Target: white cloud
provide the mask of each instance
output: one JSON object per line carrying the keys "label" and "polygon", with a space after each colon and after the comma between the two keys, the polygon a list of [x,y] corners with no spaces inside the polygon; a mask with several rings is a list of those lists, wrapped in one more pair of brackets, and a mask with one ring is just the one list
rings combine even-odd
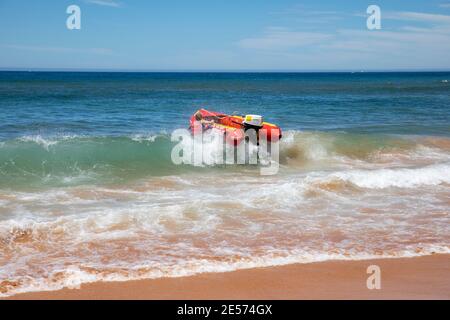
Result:
{"label": "white cloud", "polygon": [[398,20],[415,21],[424,22],[437,23],[441,23],[450,24],[450,15],[436,14],[425,13],[415,12],[389,12],[383,15],[382,13],[382,18]]}
{"label": "white cloud", "polygon": [[433,35],[444,34],[450,35],[450,25],[437,25],[439,26],[435,26],[427,28],[408,26],[401,27],[400,30],[406,31],[413,32],[420,34],[428,33]]}
{"label": "white cloud", "polygon": [[[269,28],[264,31],[262,36],[245,38],[239,41],[238,45],[245,50],[241,54],[246,56],[247,64],[253,68],[284,69],[306,70],[311,69],[332,70],[341,69],[425,69],[429,68],[446,69],[450,68],[450,61],[447,56],[450,51],[450,16],[445,15],[413,12],[392,12],[387,15],[392,19],[404,21],[408,24],[394,28],[371,31],[366,29],[364,24],[358,29],[339,29],[335,31],[323,32],[307,32],[284,28]],[[424,21],[429,26],[423,26]],[[242,64],[245,59],[239,59]]]}
{"label": "white cloud", "polygon": [[85,2],[89,3],[103,6],[116,7],[120,7],[121,5],[122,4],[118,2],[113,0],[85,0]]}
{"label": "white cloud", "polygon": [[339,11],[325,10],[311,10],[302,5],[296,5],[284,10],[270,12],[270,14],[280,17],[285,21],[294,21],[301,24],[310,26],[314,24],[322,24],[331,23],[335,21],[344,19],[348,14]]}
{"label": "white cloud", "polygon": [[272,27],[266,29],[264,33],[261,37],[247,38],[241,40],[237,43],[243,48],[252,49],[275,50],[300,47],[317,43],[319,43],[330,38],[330,35],[324,33],[292,31],[286,28]]}
{"label": "white cloud", "polygon": [[276,15],[287,15],[285,16],[294,15],[298,15],[319,16],[334,15],[332,16],[342,15],[343,13],[338,11],[332,10],[312,10],[305,6],[301,4],[296,4],[287,9],[277,11],[273,11],[269,14]]}

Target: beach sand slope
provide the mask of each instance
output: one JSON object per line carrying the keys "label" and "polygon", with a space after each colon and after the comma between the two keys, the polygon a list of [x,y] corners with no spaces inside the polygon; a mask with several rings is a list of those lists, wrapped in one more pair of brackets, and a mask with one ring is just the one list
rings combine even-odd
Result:
{"label": "beach sand slope", "polygon": [[[98,282],[84,285],[79,289],[64,289],[59,291],[27,293],[9,297],[13,299],[450,299],[450,255],[433,255],[424,257],[357,261],[334,261],[242,270],[224,273],[207,273],[189,277],[156,279],[121,282]],[[369,275],[366,268],[371,265],[378,265],[381,270],[381,289],[368,290],[366,282]]]}

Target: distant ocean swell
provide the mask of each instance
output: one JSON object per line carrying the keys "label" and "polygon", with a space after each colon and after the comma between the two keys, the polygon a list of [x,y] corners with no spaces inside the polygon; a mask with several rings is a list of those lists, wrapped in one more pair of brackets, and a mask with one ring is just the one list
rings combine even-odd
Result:
{"label": "distant ocean swell", "polygon": [[[285,131],[280,148],[280,170],[277,175],[261,177],[256,166],[190,165],[175,166],[171,161],[170,154],[173,144],[168,133],[114,137],[68,136],[28,136],[2,141],[0,147],[0,295],[8,295],[20,292],[75,287],[82,283],[105,280],[122,280],[190,275],[202,272],[219,272],[247,268],[338,259],[356,259],[415,256],[436,253],[450,253],[450,139],[445,137],[310,131]],[[206,152],[216,152],[214,146],[204,145]]]}

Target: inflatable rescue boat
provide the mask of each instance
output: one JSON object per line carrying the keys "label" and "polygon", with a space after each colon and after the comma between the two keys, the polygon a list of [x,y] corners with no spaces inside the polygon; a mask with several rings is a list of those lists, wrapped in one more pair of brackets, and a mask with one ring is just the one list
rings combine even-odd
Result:
{"label": "inflatable rescue boat", "polygon": [[263,117],[259,115],[247,115],[243,116],[235,115],[229,115],[217,112],[209,111],[204,109],[200,109],[190,117],[190,129],[193,135],[200,134],[205,131],[214,129],[223,132],[226,137],[227,142],[231,144],[238,145],[246,136],[245,132],[250,129],[252,129],[256,131],[259,141],[259,131],[264,130],[264,136],[267,137],[267,141],[271,142],[271,141],[275,142],[282,138],[281,129],[276,125],[263,121]]}

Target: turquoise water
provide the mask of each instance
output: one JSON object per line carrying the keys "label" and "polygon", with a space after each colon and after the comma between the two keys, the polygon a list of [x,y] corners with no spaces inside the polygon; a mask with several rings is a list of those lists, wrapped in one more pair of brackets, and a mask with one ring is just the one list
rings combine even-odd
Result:
{"label": "turquoise water", "polygon": [[117,183],[144,176],[175,174],[192,168],[174,166],[170,160],[170,151],[174,144],[170,140],[170,133],[176,128],[187,128],[189,117],[200,107],[227,113],[260,114],[268,121],[278,124],[285,131],[316,132],[339,138],[339,146],[346,145],[345,155],[361,148],[361,140],[368,141],[373,148],[382,148],[384,141],[392,141],[392,135],[450,136],[450,82],[450,72],[418,73],[104,73],[62,72],[0,72],[0,188],[74,185],[88,183]]}
{"label": "turquoise water", "polygon": [[[221,272],[249,268],[338,259],[343,260],[421,256],[436,253],[450,253],[450,83],[449,73],[95,73],[0,72],[0,296],[23,292],[74,287],[87,282],[183,276],[206,272]],[[261,177],[258,165],[174,165],[171,160],[171,151],[175,144],[170,138],[171,130],[188,127],[188,118],[200,107],[227,113],[260,114],[284,130],[280,144],[279,173]],[[217,155],[216,144],[204,140],[202,147],[208,159]],[[187,144],[193,140],[187,133]]]}

